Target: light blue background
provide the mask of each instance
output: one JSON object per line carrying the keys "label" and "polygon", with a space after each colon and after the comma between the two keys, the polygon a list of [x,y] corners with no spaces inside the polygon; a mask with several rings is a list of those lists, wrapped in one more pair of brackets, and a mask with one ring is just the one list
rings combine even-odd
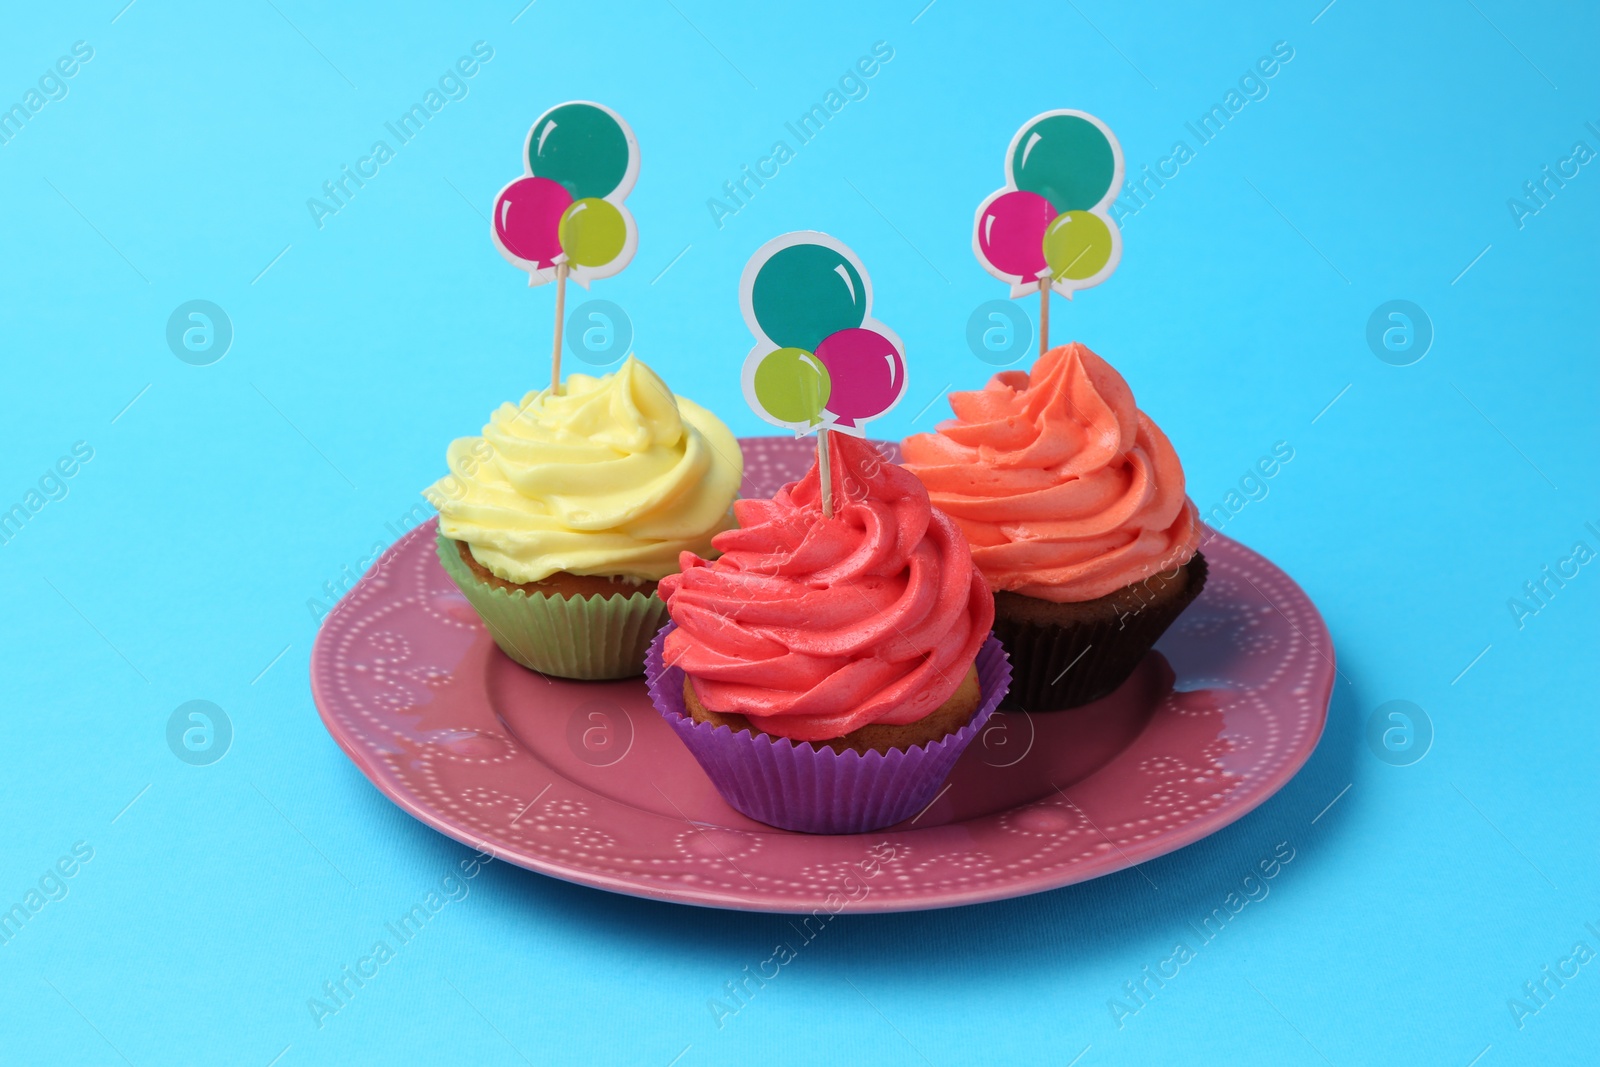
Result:
{"label": "light blue background", "polygon": [[[1519,230],[1505,202],[1600,123],[1596,16],[1574,5],[1477,0],[1204,5],[795,4],[782,12],[695,0],[624,4],[321,5],[103,0],[8,7],[0,40],[0,102],[10,105],[78,39],[95,57],[0,153],[4,390],[0,392],[0,507],[10,507],[78,440],[95,456],[0,552],[6,694],[0,901],[18,900],[78,840],[95,856],[0,953],[0,1059],[18,1063],[646,1063],[1198,1063],[1570,1063],[1600,1027],[1600,960],[1517,1028],[1506,1002],[1600,925],[1594,672],[1600,568],[1588,566],[1519,630],[1506,602],[1600,523],[1594,415],[1600,163],[1591,163]],[[720,1030],[706,1002],[789,933],[782,917],[711,912],[615,897],[495,864],[321,1030],[305,1002],[469,853],[400,813],[353,768],[322,729],[309,696],[310,598],[359,564],[442,470],[444,444],[546,376],[552,294],[530,290],[491,247],[484,218],[534,116],[561,99],[599,98],[629,118],[643,147],[637,259],[593,292],[630,309],[642,357],[745,434],[763,430],[737,395],[737,365],[751,343],[735,303],[738,271],[758,244],[784,229],[821,228],[849,242],[871,270],[878,315],[908,342],[912,393],[878,429],[888,437],[933,425],[946,383],[973,388],[990,373],[963,341],[970,309],[1004,293],[970,254],[970,223],[1018,123],[1047,107],[1083,107],[1110,122],[1133,169],[1156,160],[1278,40],[1294,60],[1125,227],[1125,258],[1114,279],[1053,308],[1056,339],[1081,338],[1115,363],[1181,452],[1194,499],[1209,509],[1279,440],[1296,456],[1226,530],[1286,567],[1325,612],[1343,670],[1321,748],[1284,792],[1222,834],[1135,871],[1030,899],[930,914],[843,918]],[[478,40],[495,50],[469,87],[320,231],[305,205]],[[895,58],[743,211],[716,228],[705,203],[880,40]],[[1297,858],[1215,941],[1119,1030],[1107,1005],[1284,840]],[[1363,340],[1369,312],[1393,297],[1420,303],[1437,329],[1427,358],[1403,369],[1378,361]],[[221,304],[237,332],[228,356],[209,368],[180,363],[163,341],[171,310],[195,297]],[[1378,761],[1363,740],[1367,717],[1389,699],[1416,701],[1437,731],[1427,758],[1403,769]],[[226,708],[236,735],[221,763],[188,767],[164,743],[171,710],[198,697]]]}

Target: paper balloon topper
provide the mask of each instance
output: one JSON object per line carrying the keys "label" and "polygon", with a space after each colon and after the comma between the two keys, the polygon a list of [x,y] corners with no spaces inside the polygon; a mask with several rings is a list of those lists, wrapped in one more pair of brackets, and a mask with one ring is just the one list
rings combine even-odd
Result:
{"label": "paper balloon topper", "polygon": [[887,413],[904,395],[907,383],[904,344],[891,329],[871,317],[871,284],[864,266],[847,245],[821,232],[801,231],[783,235],[764,244],[747,263],[740,281],[740,302],[746,324],[758,340],[744,362],[742,380],[746,402],[767,422],[794,430],[798,437],[826,428],[864,438],[866,422]]}
{"label": "paper balloon topper", "polygon": [[557,266],[565,265],[572,280],[587,288],[590,281],[615,275],[629,263],[638,244],[634,218],[622,203],[636,182],[640,153],[632,130],[617,113],[598,103],[575,101],[554,106],[539,117],[528,133],[524,154],[525,175],[507,184],[496,196],[491,231],[495,245],[509,262],[528,272],[530,286],[557,279]]}
{"label": "paper balloon topper", "polygon": [[1006,185],[983,200],[975,215],[973,250],[986,271],[1010,285],[1013,299],[1048,286],[1070,299],[1076,290],[1096,286],[1110,276],[1121,259],[1121,235],[1108,210],[1123,182],[1124,162],[1119,143],[1104,122],[1086,112],[1064,109],[1045,112],[1026,122],[1012,138],[1005,161]]}

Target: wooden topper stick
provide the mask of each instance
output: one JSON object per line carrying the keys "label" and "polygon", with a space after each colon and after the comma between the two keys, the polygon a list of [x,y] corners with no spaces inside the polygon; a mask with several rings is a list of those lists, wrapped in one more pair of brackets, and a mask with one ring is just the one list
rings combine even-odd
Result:
{"label": "wooden topper stick", "polygon": [[825,517],[831,518],[834,512],[833,503],[833,492],[830,456],[831,443],[828,439],[834,431],[824,429],[817,435],[817,444],[822,506]]}
{"label": "wooden topper stick", "polygon": [[1040,317],[1040,341],[1039,352],[1041,357],[1048,351],[1049,328],[1049,311],[1050,279],[1046,277],[1039,280],[1041,298]]}
{"label": "wooden topper stick", "polygon": [[556,265],[556,288],[554,320],[554,337],[552,359],[551,393],[559,396],[561,389],[561,358],[563,338],[565,291],[569,265],[564,259]]}

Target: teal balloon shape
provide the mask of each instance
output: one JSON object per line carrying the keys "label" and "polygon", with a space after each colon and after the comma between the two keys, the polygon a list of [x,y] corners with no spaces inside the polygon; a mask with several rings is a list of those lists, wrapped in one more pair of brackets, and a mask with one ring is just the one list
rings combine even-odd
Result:
{"label": "teal balloon shape", "polygon": [[564,186],[574,199],[603,198],[616,189],[626,175],[630,153],[626,135],[616,121],[603,109],[584,103],[571,103],[556,107],[541,117],[531,132],[527,149],[529,166],[534,176],[553,180]]}
{"label": "teal balloon shape", "polygon": [[866,316],[867,297],[862,279],[850,261],[832,248],[815,244],[797,244],[778,250],[759,270],[752,290],[752,306],[757,321],[765,335],[779,346],[815,352],[823,339],[841,330],[860,327]]}
{"label": "teal balloon shape", "polygon": [[1099,128],[1081,117],[1069,115],[1051,115],[1033,124],[1019,136],[1011,161],[1012,175],[1016,187],[1045,197],[1059,214],[1074,210],[1087,210],[1099,204],[1111,187],[1115,172],[1115,158],[1111,144]]}

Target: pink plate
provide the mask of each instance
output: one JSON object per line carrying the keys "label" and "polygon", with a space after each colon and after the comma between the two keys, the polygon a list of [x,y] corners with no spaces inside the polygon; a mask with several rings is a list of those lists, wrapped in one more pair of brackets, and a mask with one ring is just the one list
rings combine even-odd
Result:
{"label": "pink plate", "polygon": [[[1117,693],[1077,710],[1047,714],[997,713],[957,764],[946,787],[920,815],[886,831],[854,836],[816,836],[773,830],[730,809],[646,697],[643,679],[594,683],[547,679],[506,659],[437,562],[432,520],[397,541],[327,617],[310,658],[313,695],[329,733],[378,788],[414,817],[457,840],[543,874],[615,892],[705,906],[775,912],[883,912],[956,906],[1044,891],[1117,871],[1183,847],[1238,819],[1281,788],[1310,756],[1324,727],[1334,674],[1332,643],[1318,611],[1293,581],[1263,557],[1219,534],[1204,543],[1210,574],[1204,591]],[[744,439],[747,496],[767,495],[802,474],[815,452],[809,439]]]}

